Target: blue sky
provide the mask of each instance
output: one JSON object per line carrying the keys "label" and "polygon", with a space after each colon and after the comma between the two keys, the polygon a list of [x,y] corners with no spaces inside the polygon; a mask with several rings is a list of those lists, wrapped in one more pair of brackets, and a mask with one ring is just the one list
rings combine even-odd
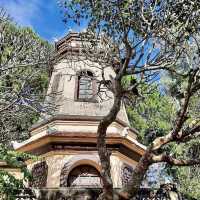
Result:
{"label": "blue sky", "polygon": [[4,7],[15,22],[22,26],[29,26],[33,28],[41,37],[51,42],[52,42],[63,36],[71,29],[75,31],[81,31],[81,29],[83,28],[72,25],[72,24],[67,26],[67,25],[62,22],[63,16],[60,9],[58,4],[58,0],[0,0],[0,7]]}

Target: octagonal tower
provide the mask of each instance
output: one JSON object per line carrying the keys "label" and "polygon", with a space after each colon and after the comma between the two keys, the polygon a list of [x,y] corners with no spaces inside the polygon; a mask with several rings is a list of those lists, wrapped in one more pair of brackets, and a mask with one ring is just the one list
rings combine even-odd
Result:
{"label": "octagonal tower", "polygon": [[[34,179],[30,186],[38,188],[64,188],[68,187],[75,188],[101,188],[101,174],[100,176],[101,167],[96,146],[97,138],[97,128],[100,121],[109,111],[113,103],[113,94],[106,90],[108,99],[102,100],[103,95],[105,96],[105,91],[101,96],[97,95],[98,87],[98,80],[101,80],[102,74],[102,68],[96,63],[86,60],[81,59],[80,49],[81,47],[81,41],[78,33],[70,33],[55,44],[57,62],[54,66],[47,94],[46,102],[50,102],[57,107],[52,116],[47,116],[31,127],[31,137],[19,145],[17,151],[32,153],[38,156],[42,159],[36,162],[29,161],[28,166],[32,171]],[[120,188],[128,182],[132,171],[144,152],[145,147],[137,141],[137,131],[130,127],[128,119],[124,105],[122,104],[116,119],[109,127],[107,131],[107,147],[112,152],[111,157],[111,172],[113,183],[115,188]],[[111,66],[104,68],[105,79],[112,77],[116,74]]]}

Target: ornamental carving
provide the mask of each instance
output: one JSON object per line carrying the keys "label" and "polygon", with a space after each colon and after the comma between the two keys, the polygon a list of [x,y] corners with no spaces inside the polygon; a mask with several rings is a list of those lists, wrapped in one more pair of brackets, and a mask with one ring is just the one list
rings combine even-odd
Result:
{"label": "ornamental carving", "polygon": [[133,172],[133,168],[129,165],[125,164],[123,164],[122,169],[122,175],[121,173],[122,177],[122,186],[126,186],[130,180],[132,176]]}
{"label": "ornamental carving", "polygon": [[69,171],[69,165],[67,162],[62,169],[61,171],[60,178],[60,187],[67,187],[67,179]]}
{"label": "ornamental carving", "polygon": [[46,187],[47,181],[48,170],[48,166],[46,162],[47,161],[43,161],[43,162],[38,163],[33,166],[32,171],[32,181],[30,183],[30,187],[39,188]]}

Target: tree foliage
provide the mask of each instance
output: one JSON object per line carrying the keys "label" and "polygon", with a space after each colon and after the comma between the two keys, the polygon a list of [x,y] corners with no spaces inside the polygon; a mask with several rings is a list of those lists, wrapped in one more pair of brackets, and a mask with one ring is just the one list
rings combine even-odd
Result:
{"label": "tree foliage", "polygon": [[[190,199],[191,198],[199,199],[200,197],[199,187],[200,187],[199,183],[200,173],[199,165],[192,165],[194,166],[189,166],[180,168],[174,167],[172,168],[174,177],[175,182],[176,181],[180,191],[184,194]],[[172,151],[175,155],[181,159],[184,159],[189,157],[191,159],[199,159],[199,151],[200,143],[199,139],[195,139],[185,144],[180,145],[177,147],[176,145],[174,146]]]}
{"label": "tree foliage", "polygon": [[[195,165],[200,163],[200,159],[186,157],[185,160],[170,154],[165,147],[173,143],[181,144],[197,137],[200,130],[199,117],[199,111],[195,117],[191,113],[191,106],[198,108],[198,104],[192,103],[193,98],[199,97],[200,83],[199,52],[199,42],[197,39],[199,34],[200,14],[199,12],[200,4],[198,0],[168,0],[164,1],[146,0],[105,1],[105,0],[72,0],[68,1],[62,1],[65,15],[65,21],[79,23],[83,20],[87,20],[88,24],[87,30],[82,36],[84,40],[87,39],[87,48],[85,52],[85,58],[102,65],[102,77],[106,67],[113,67],[117,75],[112,78],[111,83],[105,79],[100,82],[113,93],[114,103],[108,115],[103,118],[98,127],[97,133],[98,137],[97,142],[97,146],[102,168],[103,192],[99,199],[108,199],[110,200],[114,198],[113,184],[110,174],[110,154],[106,147],[106,132],[109,125],[115,120],[121,104],[122,100],[129,102],[129,105],[136,105],[132,103],[142,96],[142,88],[146,84],[148,94],[152,89],[152,82],[159,79],[163,71],[172,75],[170,79],[178,84],[174,86],[173,96],[176,96],[178,108],[174,118],[172,114],[168,123],[159,124],[161,127],[166,126],[162,136],[158,136],[149,144],[145,153],[142,157],[134,170],[132,179],[121,194],[128,199],[136,195],[145,174],[149,167],[153,163],[165,162],[170,165],[181,166]],[[124,87],[123,81],[127,76],[132,76],[132,80]],[[158,105],[157,109],[163,110]],[[192,55],[187,53],[193,51]]]}
{"label": "tree foliage", "polygon": [[25,161],[29,159],[35,159],[34,157],[27,154],[17,152],[10,150],[12,141],[15,140],[20,141],[29,137],[28,128],[38,119],[39,115],[44,112],[48,113],[50,107],[49,107],[48,103],[43,104],[47,88],[50,63],[50,57],[52,50],[51,44],[41,39],[32,29],[20,27],[14,23],[3,9],[0,9],[0,161],[4,163],[8,166],[15,169],[19,169],[23,175],[23,179],[18,179],[10,173],[0,167],[0,193],[1,199],[12,200],[16,199],[16,196],[21,190],[27,187],[23,184],[32,178],[26,166]]}
{"label": "tree foliage", "polygon": [[[178,82],[180,82],[179,77],[173,77],[173,79],[169,78],[166,74],[160,80],[162,84],[161,86],[162,90],[158,88],[154,89],[152,93],[146,95],[144,100],[135,103],[136,106],[133,108],[129,106],[127,112],[128,110],[129,119],[132,126],[139,130],[139,136],[140,142],[147,145],[152,142],[155,138],[159,136],[163,136],[166,132],[170,131],[175,115],[179,106],[179,102],[181,94]],[[188,199],[190,197],[198,199],[200,198],[199,187],[200,170],[198,165],[187,167],[183,167],[181,168],[169,166],[162,163],[162,168],[158,170],[158,164],[153,168],[155,172],[147,172],[145,181],[146,180],[149,186],[155,187],[160,185],[165,180],[172,181],[176,184],[179,189],[181,193],[187,195]],[[168,152],[172,154],[181,159],[185,159],[188,157],[191,159],[198,159],[200,150],[200,146],[199,139],[194,139],[186,143],[178,144],[180,145],[173,144],[167,147]],[[192,119],[197,119],[198,113],[197,115],[198,110],[196,106],[200,99],[195,96],[191,102],[191,107],[190,111],[193,116]],[[154,175],[159,174],[156,176]]]}
{"label": "tree foliage", "polygon": [[21,172],[23,177],[21,179],[17,178],[12,174],[9,172],[5,170],[0,168],[0,190],[1,198],[7,200],[15,200],[17,195],[19,195],[21,191],[27,187],[27,184],[31,179],[32,178],[30,173],[26,166],[25,161],[29,160],[30,159],[34,160],[38,159],[34,156],[28,154],[16,152],[17,151],[9,150],[8,148],[1,144],[0,147],[0,159],[1,163],[3,161],[8,166],[12,168],[17,169]]}
{"label": "tree foliage", "polygon": [[7,15],[3,9],[0,12],[0,31],[1,29],[0,38],[0,134],[0,140],[3,144],[13,140],[23,140],[29,137],[27,129],[38,119],[39,114],[47,110],[42,104],[44,99],[48,82],[48,73],[50,65],[50,55],[52,47],[47,42],[43,40],[34,32],[29,28],[22,28],[16,25]]}
{"label": "tree foliage", "polygon": [[151,93],[143,95],[143,99],[138,100],[138,102],[135,102],[135,107],[130,106],[129,105],[127,109],[130,122],[131,122],[131,126],[139,130],[139,138],[141,142],[147,145],[151,142],[158,136],[162,136],[165,132],[170,130],[175,116],[176,110],[177,109],[172,98],[163,92],[156,86],[154,90]]}

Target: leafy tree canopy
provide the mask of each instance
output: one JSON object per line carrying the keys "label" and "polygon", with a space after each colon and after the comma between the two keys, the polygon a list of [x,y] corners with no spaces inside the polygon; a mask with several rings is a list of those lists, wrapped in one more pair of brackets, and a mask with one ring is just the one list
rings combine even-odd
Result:
{"label": "leafy tree canopy", "polygon": [[43,40],[30,28],[23,28],[18,26],[7,17],[3,9],[0,11],[0,27],[1,31],[0,36],[0,114],[0,141],[7,145],[10,141],[15,140],[21,141],[29,137],[27,129],[30,128],[31,124],[37,120],[39,116],[39,114],[47,110],[42,103],[43,103],[46,92],[48,82],[50,66],[50,55],[53,47],[47,42]]}
{"label": "leafy tree canopy", "polygon": [[0,161],[12,168],[19,169],[23,175],[23,179],[16,179],[12,174],[1,168],[0,169],[0,193],[1,199],[10,200],[16,199],[16,195],[20,193],[20,189],[26,189],[24,183],[31,179],[30,174],[25,163],[26,160],[31,159],[35,159],[34,157],[23,153],[18,153],[14,151],[10,150],[12,141],[14,140],[21,141],[29,137],[28,129],[38,118],[40,114],[44,112],[48,113],[49,105],[45,105],[43,104],[46,92],[49,76],[50,66],[50,57],[52,50],[52,46],[47,42],[43,40],[30,28],[22,28],[15,24],[7,15],[3,9],[0,9],[0,144]]}
{"label": "leafy tree canopy", "polygon": [[[149,139],[144,130],[149,130],[153,129],[153,133],[149,140],[145,141],[148,146],[144,154],[136,166],[133,173],[132,178],[127,187],[123,188],[122,195],[128,199],[130,199],[136,195],[146,172],[152,163],[166,162],[170,165],[179,166],[185,166],[199,164],[200,159],[186,157],[182,159],[174,154],[170,154],[169,145],[178,145],[182,143],[186,143],[194,138],[198,138],[200,129],[199,118],[199,112],[195,111],[196,115],[193,115],[194,110],[199,110],[199,103],[195,103],[194,99],[199,97],[200,86],[199,49],[199,42],[200,4],[198,0],[168,0],[164,1],[146,0],[129,0],[121,1],[115,0],[111,1],[99,0],[74,0],[66,1],[64,0],[62,5],[67,23],[72,21],[79,24],[83,20],[87,20],[88,24],[87,31],[83,34],[83,39],[87,38],[88,50],[85,54],[85,59],[91,60],[102,66],[102,75],[103,77],[104,68],[112,66],[116,73],[110,83],[107,79],[100,82],[113,93],[114,98],[114,102],[109,114],[102,119],[98,127],[97,134],[97,147],[102,167],[103,189],[100,199],[110,200],[114,199],[113,183],[110,171],[111,168],[109,152],[106,146],[106,132],[109,125],[116,119],[120,106],[122,100],[129,101],[133,106],[129,113],[135,126],[139,126],[143,130],[142,137],[144,140]],[[163,97],[163,102],[167,102],[164,107],[156,99],[161,99],[162,95],[158,91],[150,94],[152,83],[157,77],[160,77],[163,72],[170,76],[170,83],[173,82],[169,92],[170,96]],[[137,100],[143,96],[143,87],[147,85],[147,92],[151,97],[144,99],[145,104]],[[175,99],[175,109],[170,113],[168,109]],[[123,83],[129,75],[131,77],[128,86]],[[135,101],[139,103],[138,108]],[[99,41],[103,44],[98,45]],[[138,121],[139,125],[134,122]],[[166,112],[165,116],[162,112]],[[160,116],[161,120],[157,120]]]}

